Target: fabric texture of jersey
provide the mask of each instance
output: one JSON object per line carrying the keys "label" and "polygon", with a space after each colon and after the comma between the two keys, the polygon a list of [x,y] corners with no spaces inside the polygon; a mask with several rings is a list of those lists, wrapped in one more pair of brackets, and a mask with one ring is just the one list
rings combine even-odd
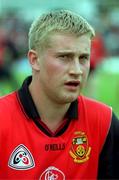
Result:
{"label": "fabric texture of jersey", "polygon": [[103,104],[89,99],[83,96],[79,96],[77,103],[78,113],[78,117],[71,120],[64,132],[58,136],[49,136],[40,128],[37,125],[32,118],[30,118],[25,110],[17,92],[11,94],[0,99],[0,146],[1,144],[0,153],[0,179],[6,178],[7,179],[47,179],[45,180],[52,178],[61,180],[62,179],[97,179],[97,171],[98,165],[99,155],[104,144],[110,127],[111,119],[111,108]]}

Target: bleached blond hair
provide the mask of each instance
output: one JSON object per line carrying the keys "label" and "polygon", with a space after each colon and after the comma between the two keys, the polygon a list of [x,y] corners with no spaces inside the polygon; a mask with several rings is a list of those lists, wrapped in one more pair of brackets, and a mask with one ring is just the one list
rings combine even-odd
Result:
{"label": "bleached blond hair", "polygon": [[51,11],[42,15],[32,23],[32,24],[29,31],[29,49],[33,49],[35,50],[40,48],[41,49],[45,46],[47,46],[48,40],[49,35],[53,32],[54,33],[56,32],[71,33],[77,36],[80,36],[84,34],[89,34],[91,38],[95,36],[95,32],[91,25],[87,22],[88,21],[78,14],[68,10],[53,10],[55,11]]}

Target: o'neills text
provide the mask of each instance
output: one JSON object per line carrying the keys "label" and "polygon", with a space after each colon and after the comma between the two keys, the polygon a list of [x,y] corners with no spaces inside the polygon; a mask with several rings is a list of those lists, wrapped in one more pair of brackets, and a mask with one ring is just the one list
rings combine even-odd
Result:
{"label": "o'neills text", "polygon": [[61,144],[46,144],[45,147],[45,151],[51,151],[64,150],[65,148],[65,143]]}

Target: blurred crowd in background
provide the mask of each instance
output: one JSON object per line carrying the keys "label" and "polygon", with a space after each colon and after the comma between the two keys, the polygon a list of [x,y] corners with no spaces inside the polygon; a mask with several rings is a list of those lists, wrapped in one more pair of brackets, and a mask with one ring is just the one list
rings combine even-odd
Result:
{"label": "blurred crowd in background", "polygon": [[[61,4],[64,3],[60,1],[61,5],[57,5],[49,8],[49,4],[45,4],[45,8],[42,7],[42,3],[40,3],[40,7],[37,7],[36,15],[40,15],[42,12],[52,8],[62,8],[77,11],[81,14],[91,23],[94,28],[96,32],[96,36],[93,40],[92,44],[91,61],[91,68],[89,77],[87,85],[84,91],[86,95],[102,101],[112,106],[114,110],[119,117],[119,5],[118,1],[112,1],[112,4],[108,4],[109,2],[105,3],[100,0],[99,2],[96,0],[91,2],[87,0],[88,3],[84,5],[79,1],[74,0],[74,8],[67,6],[67,4]],[[0,23],[0,96],[4,95],[10,92],[19,88],[23,80],[27,75],[31,74],[31,70],[27,60],[28,42],[28,31],[31,23],[34,17],[33,14],[36,11],[34,6],[34,11],[30,11],[30,15],[28,19],[27,15],[25,16],[25,9],[22,14],[18,12],[22,12],[22,8],[15,8],[7,7],[7,5],[2,6],[2,2],[5,0],[1,0]],[[89,12],[88,5],[92,5],[90,9]],[[28,5],[27,3],[27,14],[28,12]]]}

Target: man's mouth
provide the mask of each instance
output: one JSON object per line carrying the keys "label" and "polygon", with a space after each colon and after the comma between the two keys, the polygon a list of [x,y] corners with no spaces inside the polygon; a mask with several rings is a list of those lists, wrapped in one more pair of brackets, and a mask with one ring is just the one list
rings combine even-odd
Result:
{"label": "man's mouth", "polygon": [[80,85],[80,81],[69,81],[65,83],[66,87],[72,90],[76,90],[79,85]]}
{"label": "man's mouth", "polygon": [[79,84],[79,82],[68,82],[65,84],[69,86],[73,86],[77,87]]}

